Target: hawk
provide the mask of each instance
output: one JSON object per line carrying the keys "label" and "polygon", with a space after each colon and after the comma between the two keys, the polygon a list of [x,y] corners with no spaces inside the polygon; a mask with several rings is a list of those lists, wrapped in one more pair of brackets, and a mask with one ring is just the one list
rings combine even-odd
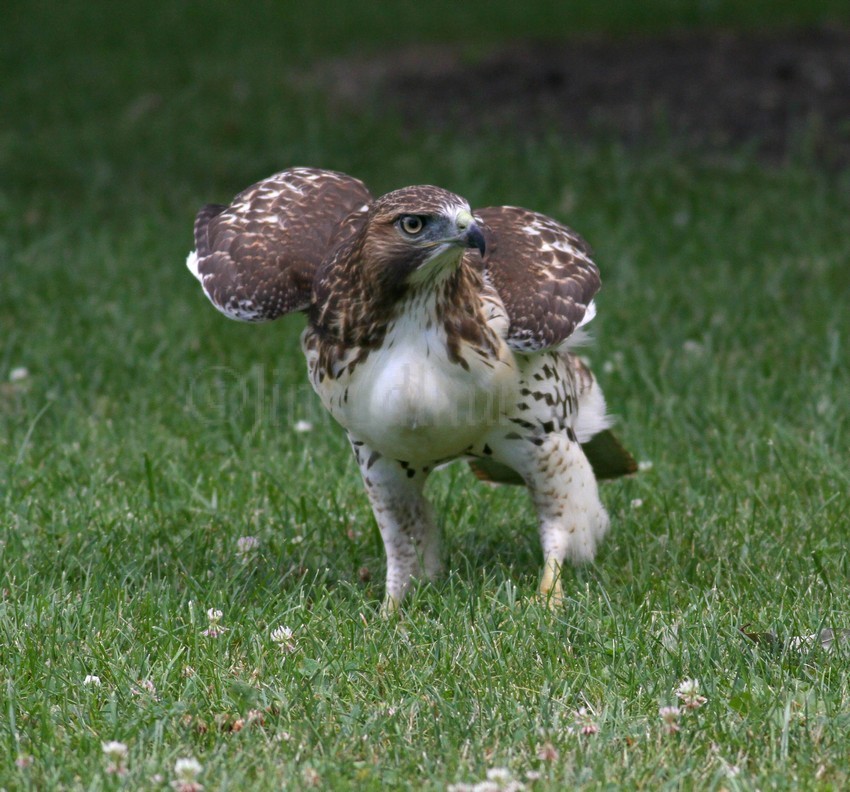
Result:
{"label": "hawk", "polygon": [[472,211],[466,199],[436,186],[409,186],[374,199],[362,182],[346,174],[311,168],[291,168],[259,182],[237,195],[230,205],[205,205],[194,225],[195,248],[186,263],[215,307],[232,319],[250,322],[270,321],[290,312],[305,312],[308,322],[301,339],[311,383],[324,406],[347,433],[384,543],[387,562],[384,613],[395,611],[415,577],[434,578],[441,570],[440,534],[422,488],[432,470],[455,459],[467,459],[481,479],[499,483],[525,483],[537,512],[544,561],[539,593],[552,607],[562,603],[561,565],[590,560],[610,521],[598,494],[597,479],[632,473],[636,462],[611,434],[603,394],[589,368],[570,350],[580,328],[593,318],[600,279],[588,246],[575,232],[543,214],[508,205]]}

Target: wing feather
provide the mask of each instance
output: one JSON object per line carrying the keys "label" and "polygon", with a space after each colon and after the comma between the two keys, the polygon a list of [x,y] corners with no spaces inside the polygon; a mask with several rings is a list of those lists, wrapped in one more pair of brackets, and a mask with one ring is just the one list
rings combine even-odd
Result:
{"label": "wing feather", "polygon": [[[569,228],[544,215],[520,207],[501,206],[481,209],[474,213],[484,227],[487,251],[483,264],[487,278],[503,302],[510,321],[506,343],[515,351],[528,353],[558,346],[571,336],[576,329],[593,316],[592,300],[600,286],[600,278],[589,247],[581,237]],[[466,256],[477,257],[477,252],[469,251]]]}
{"label": "wing feather", "polygon": [[202,208],[196,218],[194,231],[196,250],[189,255],[187,265],[201,283],[208,298],[221,311],[231,318],[252,322],[269,321],[286,313],[308,309],[314,275],[321,262],[355,233],[364,220],[371,195],[362,182],[345,174],[313,168],[292,168],[261,181],[238,194],[229,206],[211,204]]}

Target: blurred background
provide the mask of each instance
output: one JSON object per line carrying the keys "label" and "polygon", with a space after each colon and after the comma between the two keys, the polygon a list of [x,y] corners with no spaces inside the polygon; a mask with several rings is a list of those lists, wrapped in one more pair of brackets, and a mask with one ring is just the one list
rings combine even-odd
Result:
{"label": "blurred background", "polygon": [[[433,175],[434,164],[484,147],[492,140],[519,147],[529,138],[556,140],[561,148],[578,149],[615,143],[644,150],[732,153],[749,150],[775,165],[794,155],[811,155],[830,165],[847,163],[850,60],[846,25],[850,12],[842,0],[797,1],[670,0],[578,2],[453,2],[372,4],[347,2],[159,3],[123,7],[102,3],[13,2],[4,11],[2,62],[2,166],[4,195],[30,196],[34,213],[50,194],[103,202],[115,211],[146,196],[161,202],[183,190],[229,191],[296,161],[371,173],[379,190]],[[452,129],[453,153],[430,151],[423,139]]]}

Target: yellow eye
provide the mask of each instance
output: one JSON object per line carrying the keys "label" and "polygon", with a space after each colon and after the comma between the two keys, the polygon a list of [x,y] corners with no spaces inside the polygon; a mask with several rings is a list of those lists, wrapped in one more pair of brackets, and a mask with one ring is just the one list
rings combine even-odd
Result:
{"label": "yellow eye", "polygon": [[415,235],[419,233],[423,230],[424,224],[422,218],[415,215],[405,215],[399,220],[401,229],[406,233],[410,235]]}

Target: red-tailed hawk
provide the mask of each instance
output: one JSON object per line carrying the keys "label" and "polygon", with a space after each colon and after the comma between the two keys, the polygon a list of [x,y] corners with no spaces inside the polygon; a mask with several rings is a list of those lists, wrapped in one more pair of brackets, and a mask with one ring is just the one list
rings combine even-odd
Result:
{"label": "red-tailed hawk", "polygon": [[562,602],[561,564],[590,560],[610,521],[598,495],[597,479],[633,472],[635,462],[610,434],[603,395],[590,370],[569,349],[569,340],[595,313],[593,298],[601,283],[587,244],[570,229],[541,214],[508,205],[472,211],[464,198],[434,186],[410,186],[374,199],[359,180],[337,172],[293,167],[241,192],[230,206],[206,205],[195,221],[195,249],[186,262],[213,304],[230,318],[246,321],[268,321],[295,310],[307,313],[308,324],[301,338],[311,382],[322,402],[348,434],[388,555],[384,612],[395,610],[415,576],[435,577],[441,567],[440,537],[422,488],[434,467],[458,458],[468,458],[481,479],[527,484],[537,511],[544,561],[540,592],[552,606]]}

